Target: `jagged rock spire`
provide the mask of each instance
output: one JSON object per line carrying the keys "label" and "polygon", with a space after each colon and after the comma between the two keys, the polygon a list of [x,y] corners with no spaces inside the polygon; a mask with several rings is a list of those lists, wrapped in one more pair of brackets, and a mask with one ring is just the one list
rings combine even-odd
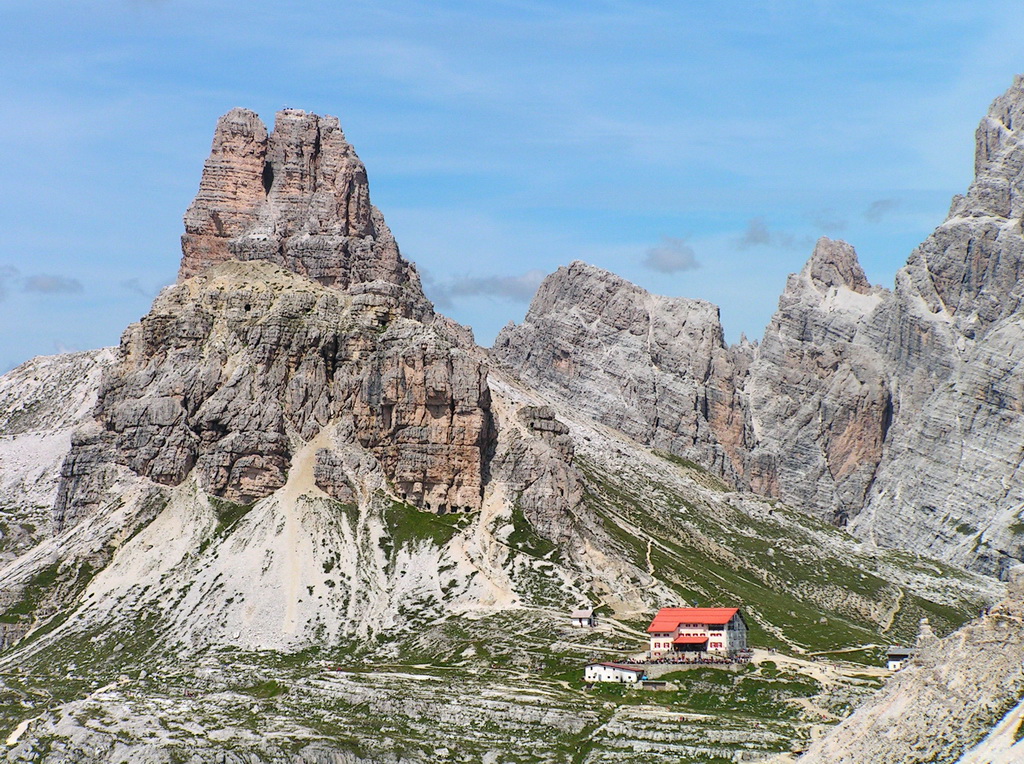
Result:
{"label": "jagged rock spire", "polygon": [[288,109],[277,112],[274,130],[270,134],[256,113],[237,107],[220,118],[215,131],[211,153],[205,164],[198,194],[185,214],[179,282],[226,260],[268,260],[329,286],[345,289],[356,283],[382,281],[404,287],[418,315],[430,312],[414,266],[403,258],[380,212],[371,204],[365,167],[345,138],[337,118]]}
{"label": "jagged rock spire", "polygon": [[1009,89],[995,100],[976,130],[975,177],[966,194],[954,197],[948,219],[911,255],[907,271],[900,278],[923,299],[933,313],[943,313],[953,317],[959,332],[972,337],[980,336],[1001,320],[1019,311],[1024,302],[1024,247],[1021,237],[1021,220],[1024,216],[1024,114],[1024,77],[1018,75]]}
{"label": "jagged rock spire", "polygon": [[976,131],[975,173],[980,176],[1004,159],[1008,149],[1012,149],[1020,140],[1016,132],[1024,122],[1024,75],[1017,74],[1014,78],[1013,83],[1007,91],[995,99],[991,105],[988,113],[981,121]]}
{"label": "jagged rock spire", "polygon": [[818,287],[828,288],[844,286],[857,293],[866,294],[870,292],[871,286],[860,264],[855,251],[851,245],[843,241],[821,237],[817,242],[811,257],[805,266],[804,271]]}

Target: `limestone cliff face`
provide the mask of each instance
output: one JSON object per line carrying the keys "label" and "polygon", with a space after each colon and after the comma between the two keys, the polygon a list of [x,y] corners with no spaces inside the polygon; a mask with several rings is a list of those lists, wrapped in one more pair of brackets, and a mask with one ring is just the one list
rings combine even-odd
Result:
{"label": "limestone cliff face", "polygon": [[870,286],[851,246],[823,238],[818,242],[810,260],[799,274],[791,275],[743,386],[756,437],[747,461],[747,476],[754,490],[779,497],[793,505],[840,522],[861,508],[876,471],[893,413],[886,363],[873,348],[856,342],[859,326],[881,302],[886,291]]}
{"label": "limestone cliff face", "polygon": [[869,761],[881,764],[909,764],[914,762],[959,761],[968,764],[1012,763],[1024,757],[1024,744],[1018,744],[1016,733],[1024,713],[1020,699],[1024,688],[1024,633],[1019,626],[1024,615],[1024,582],[1018,572],[1014,570],[1008,598],[985,615],[943,639],[937,639],[925,623],[918,642],[920,653],[875,696],[800,757],[801,764],[856,764]]}
{"label": "limestone cliff face", "polygon": [[965,196],[955,198],[948,219],[913,253],[897,277],[895,291],[870,315],[861,331],[864,343],[879,349],[893,381],[895,416],[884,458],[862,513],[852,524],[855,531],[887,545],[902,545],[998,573],[1024,556],[1021,512],[1024,507],[1024,486],[1019,473],[1024,456],[1024,369],[1021,365],[1024,329],[1020,319],[1024,252],[1021,222],[1024,211],[1024,81],[1019,76],[1007,93],[996,100],[977,130],[976,178]]}
{"label": "limestone cliff face", "polygon": [[89,418],[95,403],[102,373],[115,359],[112,349],[36,358],[0,377],[0,561],[8,561],[50,535],[51,515],[61,466],[70,449],[72,432]]}
{"label": "limestone cliff face", "polygon": [[1021,319],[1024,260],[1024,79],[1019,78],[993,106],[977,130],[976,177],[967,194],[954,200],[948,219],[912,253],[891,291],[869,284],[851,246],[822,238],[802,272],[791,276],[760,346],[725,347],[716,308],[704,302],[657,297],[606,272],[576,262],[543,283],[522,325],[506,327],[496,340],[494,354],[533,386],[566,399],[595,418],[645,443],[690,458],[746,487],[804,509],[882,545],[907,548],[999,574],[1024,556],[1024,484],[1019,475],[1024,459],[1024,323]]}
{"label": "limestone cliff face", "polygon": [[487,459],[493,438],[486,364],[469,331],[432,312],[413,266],[403,259],[380,213],[370,204],[365,169],[334,119],[294,110],[280,111],[271,135],[253,112],[236,108],[220,119],[196,198],[186,213],[179,283],[160,294],[148,315],[125,331],[116,363],[105,371],[93,419],[77,431],[64,464],[54,514],[57,530],[73,525],[109,498],[106,490],[123,470],[174,487],[193,474],[205,492],[247,505],[283,487],[295,451],[329,429],[331,443],[350,444],[371,454],[368,466],[348,452],[317,451],[315,474],[321,489],[342,501],[352,500],[361,469],[379,470],[397,496],[425,509],[439,511],[480,508]]}
{"label": "limestone cliff face", "polygon": [[557,395],[602,423],[615,428],[647,444],[691,458],[732,479],[737,479],[748,434],[734,381],[745,363],[744,349],[730,350],[725,346],[717,307],[704,301],[655,296],[613,274],[577,261],[549,276],[541,285],[522,324],[506,326],[495,340],[494,354],[527,382]]}
{"label": "limestone cliff face", "polygon": [[583,510],[584,479],[573,466],[575,448],[567,426],[557,419],[554,411],[548,406],[525,405],[516,409],[514,415],[506,417],[501,423],[504,431],[501,443],[492,464],[494,477],[503,483],[530,524],[544,537],[557,543],[579,542],[582,535],[579,516],[587,513]]}
{"label": "limestone cliff face", "polygon": [[[481,502],[483,465],[490,436],[489,394],[484,364],[462,348],[442,323],[428,325],[403,317],[397,286],[380,284],[347,293],[324,287],[271,264],[225,262],[162,293],[147,316],[124,332],[118,363],[104,377],[94,422],[77,434],[65,466],[56,512],[59,527],[75,523],[100,497],[110,463],[119,464],[158,483],[176,486],[195,470],[203,490],[238,503],[248,504],[283,487],[293,451],[328,427],[340,441],[360,444],[375,456],[402,497],[426,508],[478,508]],[[318,474],[329,493],[345,481],[329,450],[319,457]]]}
{"label": "limestone cliff face", "polygon": [[277,113],[273,132],[269,134],[261,119],[250,110],[235,108],[222,117],[217,124],[211,153],[205,165],[197,196],[186,213],[179,282],[226,260],[268,260],[326,285],[343,289],[360,282],[385,281],[403,287],[410,316],[421,318],[430,315],[431,307],[422,292],[415,267],[401,257],[396,243],[379,210],[371,204],[365,167],[345,138],[337,118],[288,109]]}

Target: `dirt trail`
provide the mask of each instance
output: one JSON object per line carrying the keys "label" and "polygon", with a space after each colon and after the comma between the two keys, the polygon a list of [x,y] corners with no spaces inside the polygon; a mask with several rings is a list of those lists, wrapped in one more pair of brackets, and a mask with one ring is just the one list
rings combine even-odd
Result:
{"label": "dirt trail", "polygon": [[840,681],[861,676],[868,676],[882,678],[889,676],[891,672],[884,668],[849,664],[838,664],[834,662],[815,661],[779,653],[774,653],[760,649],[755,649],[753,659],[755,663],[761,663],[765,661],[772,661],[781,668],[790,667],[807,674],[826,685],[831,686]]}
{"label": "dirt trail", "polygon": [[881,624],[881,631],[883,634],[891,630],[895,619],[901,608],[904,598],[904,590],[900,588],[894,604]]}

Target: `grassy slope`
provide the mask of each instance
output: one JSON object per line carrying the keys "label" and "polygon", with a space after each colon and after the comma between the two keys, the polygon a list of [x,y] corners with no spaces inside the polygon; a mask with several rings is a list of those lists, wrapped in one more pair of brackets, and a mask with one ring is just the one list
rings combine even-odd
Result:
{"label": "grassy slope", "polygon": [[[877,665],[879,651],[847,652],[869,644],[908,643],[915,638],[920,618],[927,616],[938,633],[950,632],[978,611],[984,600],[957,591],[956,580],[967,582],[972,578],[958,570],[896,552],[863,550],[849,534],[773,502],[726,492],[680,492],[634,472],[616,475],[588,461],[581,462],[591,488],[587,500],[600,517],[604,529],[639,568],[647,564],[648,551],[654,574],[686,601],[704,606],[742,605],[747,616],[753,645],[815,653],[842,651],[844,655]],[[950,583],[944,603],[916,594],[906,583],[925,572]],[[672,466],[702,482],[708,478],[700,468],[671,459]],[[961,591],[974,591],[968,584]]]}
{"label": "grassy slope", "polygon": [[[160,613],[140,613],[136,622],[77,631],[23,661],[9,652],[0,697],[0,724],[5,730],[62,705],[81,724],[129,742],[157,741],[170,752],[253,747],[253,734],[265,759],[293,753],[316,739],[363,756],[400,755],[434,761],[479,761],[491,750],[512,750],[501,761],[662,761],[726,761],[738,750],[772,752],[802,745],[822,718],[813,709],[843,713],[877,688],[877,681],[849,670],[826,686],[809,672],[765,665],[740,672],[705,669],[679,673],[674,692],[650,693],[613,686],[586,687],[581,666],[591,659],[613,659],[643,648],[645,622],[619,622],[607,617],[599,630],[575,630],[566,624],[565,611],[574,602],[560,574],[575,567],[513,510],[504,534],[512,580],[526,603],[524,608],[421,620],[395,644],[382,641],[318,646],[294,655],[210,650],[184,660],[161,645]],[[964,598],[935,603],[890,580],[892,571],[955,578],[959,573],[907,555],[861,552],[846,534],[779,506],[734,493],[694,465],[663,459],[672,480],[633,470],[622,472],[581,459],[589,483],[585,503],[621,555],[652,575],[689,602],[744,605],[754,645],[798,653],[852,650],[841,657],[876,663],[877,645],[910,640],[923,613],[943,633],[964,620],[978,604]],[[395,502],[379,510],[388,535],[382,546],[391,560],[405,546],[424,544],[443,546],[478,520],[464,515],[436,517]],[[222,519],[208,543],[227,543],[245,507],[218,506]],[[30,739],[37,754],[57,743],[43,732]],[[221,730],[215,744],[196,729]],[[117,717],[110,709],[120,704],[129,711]]]}

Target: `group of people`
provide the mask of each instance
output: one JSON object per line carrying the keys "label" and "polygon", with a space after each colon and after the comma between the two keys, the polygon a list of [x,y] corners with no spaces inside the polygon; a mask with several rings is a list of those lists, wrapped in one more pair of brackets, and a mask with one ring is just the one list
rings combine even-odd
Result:
{"label": "group of people", "polygon": [[694,664],[705,665],[729,665],[750,663],[753,655],[752,650],[746,649],[729,656],[722,656],[705,652],[689,652],[667,653],[660,655],[641,658],[631,658],[623,659],[620,663],[630,665]]}
{"label": "group of people", "polygon": [[702,653],[671,653],[647,659],[643,663],[652,664],[688,664],[711,665],[729,665],[747,663],[751,660],[751,656],[740,654],[729,656],[721,656],[700,652]]}

